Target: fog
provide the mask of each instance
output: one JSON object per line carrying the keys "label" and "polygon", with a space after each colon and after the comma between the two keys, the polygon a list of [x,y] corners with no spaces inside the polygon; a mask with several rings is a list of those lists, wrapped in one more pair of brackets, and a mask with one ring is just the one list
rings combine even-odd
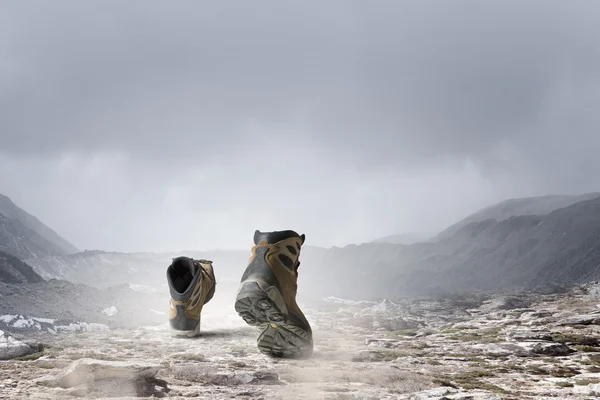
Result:
{"label": "fog", "polygon": [[581,1],[452,1],[302,2],[291,5],[273,1],[215,3],[139,1],[57,1],[4,2],[0,12],[0,191],[81,249],[164,252],[191,249],[247,249],[255,230],[293,229],[307,235],[307,245],[327,246],[366,242],[385,235],[407,232],[434,234],[475,210],[505,198],[556,193],[578,193],[597,190],[595,172],[600,167],[597,105],[600,101],[600,4]]}

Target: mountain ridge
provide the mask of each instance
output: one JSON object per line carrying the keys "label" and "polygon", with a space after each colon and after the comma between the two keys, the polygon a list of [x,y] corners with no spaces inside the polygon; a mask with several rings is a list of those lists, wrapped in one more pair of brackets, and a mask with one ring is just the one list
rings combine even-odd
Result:
{"label": "mountain ridge", "polygon": [[460,220],[442,231],[432,238],[432,241],[438,241],[452,235],[462,227],[471,222],[475,222],[487,219],[493,219],[500,220],[505,219],[511,216],[526,215],[546,215],[555,210],[569,206],[578,202],[600,197],[600,192],[591,192],[578,195],[549,195],[507,199],[479,210]]}
{"label": "mountain ridge", "polygon": [[418,243],[426,242],[430,240],[430,237],[424,234],[420,233],[402,233],[398,234],[394,234],[385,236],[372,240],[371,243],[380,243],[401,244],[408,245]]}
{"label": "mountain ridge", "polygon": [[0,282],[6,284],[13,284],[36,283],[42,282],[44,281],[42,277],[34,271],[32,267],[18,259],[18,258],[10,254],[0,251]]}
{"label": "mountain ridge", "polygon": [[53,244],[36,232],[28,228],[18,220],[9,218],[0,213],[0,251],[6,252],[23,260],[51,255],[63,255],[64,253]]}
{"label": "mountain ridge", "polygon": [[0,214],[4,215],[6,218],[19,221],[25,227],[35,232],[58,249],[59,253],[68,254],[79,252],[79,249],[43,223],[36,217],[30,214],[16,205],[10,198],[4,195],[0,194]]}

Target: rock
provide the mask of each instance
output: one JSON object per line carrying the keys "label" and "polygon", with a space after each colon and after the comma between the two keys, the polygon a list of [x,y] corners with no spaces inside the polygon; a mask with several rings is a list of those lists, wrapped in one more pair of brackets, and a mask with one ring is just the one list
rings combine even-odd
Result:
{"label": "rock", "polygon": [[156,395],[162,391],[157,392],[156,385],[166,389],[166,384],[154,377],[160,369],[160,365],[149,363],[137,362],[108,361],[89,359],[81,359],[74,362],[58,375],[56,379],[56,385],[62,388],[75,388],[77,393],[81,393],[81,390],[98,392],[108,396],[141,396]]}
{"label": "rock", "polygon": [[512,343],[508,342],[506,343],[476,344],[472,346],[473,349],[481,351],[482,353],[497,356],[506,356],[513,355],[519,357],[529,357],[537,355],[556,356],[567,356],[575,351],[562,343],[546,342],[526,342]]}
{"label": "rock", "polygon": [[389,331],[397,331],[401,330],[414,329],[419,328],[420,324],[397,317],[398,318],[386,318],[376,317],[373,323],[373,329],[378,329],[380,328]]}
{"label": "rock", "polygon": [[554,340],[553,339],[550,331],[542,330],[544,331],[537,331],[525,330],[520,329],[512,332],[508,333],[508,337],[516,341],[546,341],[550,342]]}
{"label": "rock", "polygon": [[526,321],[543,318],[551,317],[554,313],[550,311],[527,311],[529,312],[525,312],[520,315],[519,320]]}
{"label": "rock", "polygon": [[276,373],[263,371],[257,371],[252,374],[254,378],[248,383],[253,384],[267,385],[270,384],[283,384],[279,379],[279,377]]}
{"label": "rock", "polygon": [[532,355],[531,350],[530,350],[520,345],[513,343],[498,343],[496,344],[492,343],[486,344],[485,343],[472,345],[474,350],[478,350],[485,354],[496,356],[505,356],[514,355],[520,357],[524,357]]}
{"label": "rock", "polygon": [[54,375],[46,374],[48,375],[43,375],[33,379],[32,378],[32,382],[38,385],[47,385],[45,386],[52,385],[56,380],[56,379]]}
{"label": "rock", "polygon": [[279,376],[275,373],[262,371],[257,371],[255,372],[243,372],[237,373],[233,376],[234,378],[231,384],[243,384],[266,385],[272,384],[276,385],[282,384],[284,383],[279,380]]}
{"label": "rock", "polygon": [[357,362],[376,362],[383,361],[385,357],[385,356],[382,352],[376,351],[372,351],[368,350],[370,351],[362,351],[360,352],[356,355],[352,357],[352,361]]}
{"label": "rock", "polygon": [[447,387],[441,387],[410,394],[408,398],[410,400],[448,400],[449,398],[445,396],[457,393],[459,390]]}
{"label": "rock", "polygon": [[260,370],[256,371],[240,371],[233,373],[215,370],[214,366],[208,365],[186,365],[172,368],[168,371],[171,377],[182,381],[195,382],[207,385],[233,387],[241,385],[281,385],[285,384],[279,378],[278,374],[272,372]]}
{"label": "rock", "polygon": [[561,343],[536,343],[531,350],[534,354],[538,354],[550,356],[566,356],[576,351]]}
{"label": "rock", "polygon": [[484,301],[483,305],[480,306],[480,310],[486,312],[497,310],[506,310],[521,309],[529,307],[532,303],[530,299],[522,297],[514,296],[506,295],[508,296],[502,296],[488,300]]}
{"label": "rock", "polygon": [[41,351],[41,345],[36,343],[28,343],[16,339],[12,336],[5,332],[0,330],[0,360],[7,360],[32,354]]}
{"label": "rock", "polygon": [[578,315],[574,315],[558,321],[555,325],[558,326],[562,326],[585,325],[600,325],[600,316],[596,314],[582,314]]}
{"label": "rock", "polygon": [[574,393],[582,394],[586,396],[600,397],[600,384],[588,384],[590,385],[582,386],[575,386],[573,390]]}
{"label": "rock", "polygon": [[366,339],[364,344],[370,347],[377,347],[390,348],[395,347],[400,343],[396,340],[392,339]]}

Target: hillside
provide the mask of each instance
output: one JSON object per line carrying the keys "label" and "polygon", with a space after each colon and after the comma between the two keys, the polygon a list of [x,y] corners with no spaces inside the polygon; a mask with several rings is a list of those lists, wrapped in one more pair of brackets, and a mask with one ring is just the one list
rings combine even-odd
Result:
{"label": "hillside", "polygon": [[26,227],[18,220],[8,218],[0,213],[0,251],[6,252],[15,256],[22,260],[33,258],[44,257],[50,255],[63,255],[64,253],[54,245],[36,232]]}
{"label": "hillside", "polygon": [[126,253],[99,251],[87,251],[66,256],[53,255],[25,260],[42,276],[46,279],[62,279],[103,289],[108,287],[129,284],[142,290],[150,288],[157,290],[166,290],[165,270],[173,258],[184,255],[198,259],[207,259],[215,261],[217,279],[218,283],[238,283],[242,272],[249,256],[249,251],[241,250],[216,250],[204,252],[187,251],[168,253]]}
{"label": "hillside", "polygon": [[26,228],[33,231],[53,245],[59,253],[68,254],[75,253],[79,251],[76,247],[60,236],[54,231],[43,223],[37,218],[31,215],[17,206],[7,197],[1,194],[0,195],[0,213],[9,219],[16,220],[20,222]]}
{"label": "hillside", "polygon": [[551,195],[535,197],[511,199],[506,200],[486,208],[482,209],[452,225],[437,235],[432,241],[439,241],[450,237],[470,223],[493,219],[500,221],[513,216],[530,215],[546,215],[555,210],[569,206],[578,202],[600,197],[600,193],[588,193],[580,195]]}
{"label": "hillside", "polygon": [[428,241],[430,239],[427,235],[423,234],[415,233],[404,233],[398,234],[390,235],[373,240],[372,243],[381,243],[400,244],[407,245],[424,242]]}
{"label": "hillside", "polygon": [[528,215],[514,216],[501,220],[490,219],[469,223],[450,236],[434,243],[420,243],[407,246],[382,243],[372,243],[330,249],[324,257],[312,260],[309,253],[304,255],[304,264],[313,284],[308,289],[315,295],[345,296],[356,299],[425,294],[440,294],[461,291],[498,291],[564,287],[600,278],[600,198],[594,198],[555,210],[546,215]]}
{"label": "hillside", "polygon": [[17,258],[9,254],[0,251],[0,282],[6,284],[15,284],[34,283],[43,282],[42,277],[35,272],[31,267]]}
{"label": "hillside", "polygon": [[22,260],[50,256],[63,256],[77,250],[76,248],[38,220],[38,219],[16,206],[7,196],[0,195],[0,251],[6,252],[15,256]]}

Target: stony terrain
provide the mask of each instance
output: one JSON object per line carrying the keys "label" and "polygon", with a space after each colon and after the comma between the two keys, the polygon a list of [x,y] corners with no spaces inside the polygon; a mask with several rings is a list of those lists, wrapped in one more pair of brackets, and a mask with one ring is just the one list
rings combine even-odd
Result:
{"label": "stony terrain", "polygon": [[330,298],[303,306],[315,329],[315,355],[309,360],[282,360],[269,358],[257,352],[254,334],[233,312],[228,293],[222,293],[206,306],[203,316],[203,337],[188,340],[171,338],[165,324],[127,329],[84,329],[72,334],[13,330],[14,340],[33,339],[43,344],[42,352],[29,342],[32,354],[0,363],[0,398],[69,399],[80,397],[101,398],[154,397],[216,399],[238,398],[359,399],[590,399],[600,394],[600,288],[592,284],[564,294],[467,295],[441,299],[420,299],[373,302],[359,302]]}

